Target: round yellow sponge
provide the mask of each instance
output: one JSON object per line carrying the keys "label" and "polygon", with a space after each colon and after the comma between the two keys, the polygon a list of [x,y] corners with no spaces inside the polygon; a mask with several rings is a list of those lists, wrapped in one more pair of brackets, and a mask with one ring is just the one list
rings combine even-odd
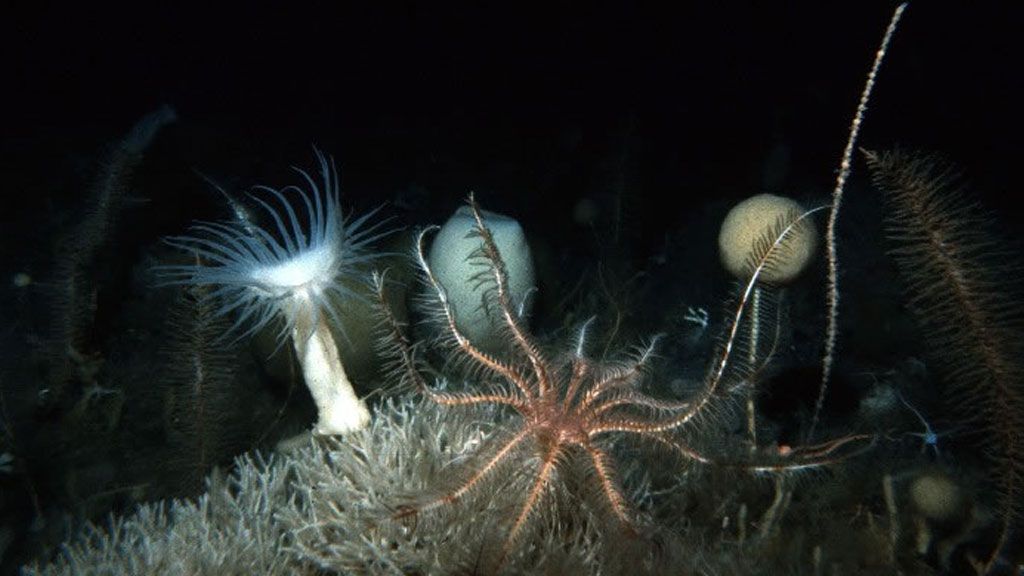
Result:
{"label": "round yellow sponge", "polygon": [[[749,198],[738,204],[728,213],[720,229],[719,240],[720,256],[724,267],[734,276],[743,279],[749,275],[748,260],[757,242],[771,233],[774,226],[789,214],[800,214],[806,211],[796,200],[770,194],[761,194]],[[801,224],[789,232],[787,241],[778,248],[771,267],[765,269],[761,272],[760,279],[772,283],[787,283],[800,274],[814,255],[817,247],[817,234],[815,226],[809,219],[804,219]]]}

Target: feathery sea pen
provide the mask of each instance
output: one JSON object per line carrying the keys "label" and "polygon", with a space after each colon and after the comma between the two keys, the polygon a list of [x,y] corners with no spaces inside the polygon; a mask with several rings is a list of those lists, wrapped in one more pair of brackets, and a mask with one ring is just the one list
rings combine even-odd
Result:
{"label": "feathery sea pen", "polygon": [[951,167],[926,156],[898,150],[880,153],[865,152],[876,186],[884,192],[888,207],[887,234],[893,246],[890,252],[907,282],[909,307],[921,323],[936,363],[944,369],[946,401],[961,411],[961,421],[977,430],[997,491],[997,507],[1001,526],[999,540],[985,564],[983,574],[995,573],[1001,561],[1021,552],[1013,550],[1013,535],[1024,513],[1022,498],[1024,479],[1024,361],[1020,335],[1024,324],[1019,301],[1011,288],[1022,272],[1014,249],[991,233],[992,224],[986,214],[966,196]]}

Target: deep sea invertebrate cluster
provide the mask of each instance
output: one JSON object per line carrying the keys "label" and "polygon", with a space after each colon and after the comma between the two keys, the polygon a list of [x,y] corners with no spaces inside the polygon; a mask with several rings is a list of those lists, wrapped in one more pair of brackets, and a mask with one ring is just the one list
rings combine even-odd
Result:
{"label": "deep sea invertebrate cluster", "polygon": [[[550,559],[552,550],[563,551],[577,571],[549,563],[548,573],[617,573],[623,567],[678,573],[662,562],[610,567],[608,542],[648,543],[653,530],[639,504],[637,483],[624,479],[639,459],[621,449],[626,438],[645,448],[666,450],[685,462],[704,464],[736,474],[767,473],[776,478],[776,500],[757,526],[763,536],[778,524],[793,492],[785,486],[790,472],[835,462],[866,437],[848,436],[813,446],[759,445],[751,423],[749,450],[732,450],[717,442],[735,431],[714,432],[726,412],[752,391],[774,348],[772,325],[780,320],[757,305],[760,292],[773,301],[771,279],[810,213],[797,210],[782,215],[752,242],[753,251],[737,268],[742,280],[706,377],[682,398],[658,397],[646,384],[658,337],[619,362],[587,354],[590,322],[584,323],[571,347],[548,347],[529,333],[487,219],[471,197],[468,209],[479,248],[472,254],[487,305],[496,313],[503,349],[487,351],[459,325],[450,294],[424,252],[430,229],[420,234],[416,258],[434,302],[433,313],[449,357],[465,364],[468,383],[463,389],[439,379],[428,382],[419,353],[383,300],[384,276],[376,276],[388,346],[400,378],[421,392],[420,402],[386,401],[368,428],[337,439],[319,439],[277,466],[240,462],[240,479],[257,468],[254,480],[220,493],[219,513],[205,504],[178,506],[174,523],[145,507],[131,528],[138,539],[121,547],[122,526],[92,542],[116,563],[124,555],[139,555],[125,570],[162,569],[181,552],[181,543],[200,533],[202,563],[174,565],[181,573],[238,569],[268,573],[452,573],[472,564],[474,573],[521,570],[523,555]],[[334,279],[346,275],[345,263],[370,257],[357,251],[374,238],[373,227],[360,229],[366,218],[345,224],[337,207],[336,174],[321,155],[325,198],[308,174],[300,172],[313,191],[264,189],[264,199],[253,197],[274,224],[264,229],[249,220],[197,224],[195,235],[170,240],[205,262],[161,269],[168,283],[204,286],[218,314],[238,313],[230,333],[239,339],[280,320],[279,343],[291,337],[321,412],[318,432],[335,433],[366,425],[369,414],[363,406],[339,415],[336,406],[358,404],[353,394],[334,390],[338,381],[347,383],[328,324],[340,319],[334,298],[351,297]],[[746,556],[747,507],[744,502],[734,518],[738,556]],[[258,546],[258,561],[244,565],[234,553]],[[174,530],[163,556],[149,553],[166,542],[148,538]],[[327,246],[344,246],[359,255],[345,259]],[[431,518],[443,518],[443,530],[426,531]],[[822,572],[820,547],[815,549],[814,573]],[[88,544],[74,561],[88,566]],[[643,561],[655,557],[654,548],[641,546]],[[293,192],[302,198],[298,211],[287,200]],[[471,540],[482,532],[497,532],[496,538]],[[223,514],[238,502],[243,515]],[[277,469],[279,482],[261,483]],[[729,483],[722,491],[741,491]]]}
{"label": "deep sea invertebrate cluster", "polygon": [[[344,218],[340,205],[338,175],[333,161],[317,151],[322,183],[318,183],[306,171],[296,168],[309,189],[291,185],[281,190],[259,185],[250,196],[274,223],[267,229],[245,218],[226,222],[201,222],[193,225],[193,235],[168,238],[167,243],[195,256],[197,263],[160,266],[156,271],[166,284],[208,286],[207,298],[215,299],[217,315],[238,314],[228,333],[240,340],[277,321],[282,321],[277,336],[280,345],[290,337],[320,416],[314,430],[320,434],[336,434],[364,427],[371,417],[365,404],[358,399],[341,362],[337,345],[327,322],[342,326],[337,304],[355,296],[340,280],[353,274],[357,266],[375,257],[365,247],[381,236],[379,224],[367,225],[372,212],[357,218]],[[299,196],[298,210],[287,195]]]}
{"label": "deep sea invertebrate cluster", "polygon": [[[414,348],[383,302],[383,277],[377,276],[385,318],[385,341],[401,378],[421,391],[434,403],[450,408],[483,405],[500,406],[516,414],[515,424],[490,436],[469,462],[452,473],[447,484],[397,507],[395,519],[416,518],[456,504],[468,494],[493,483],[496,477],[510,475],[515,479],[509,489],[519,493],[504,530],[503,542],[491,562],[496,570],[537,519],[556,493],[563,493],[567,477],[581,477],[582,492],[597,499],[612,525],[625,535],[640,536],[642,524],[622,489],[612,437],[629,434],[650,445],[666,449],[683,460],[708,464],[718,460],[699,446],[700,437],[680,433],[717,411],[715,406],[729,402],[730,389],[740,388],[760,367],[746,364],[740,351],[745,344],[739,330],[749,297],[761,271],[772,268],[806,213],[796,215],[760,245],[752,259],[750,278],[736,308],[731,327],[703,385],[692,397],[681,400],[656,398],[643,390],[644,373],[651,363],[656,338],[627,361],[614,363],[595,360],[586,356],[586,323],[570,353],[547,354],[527,331],[510,297],[506,268],[478,206],[472,196],[468,200],[480,246],[474,257],[485,261],[489,274],[486,293],[501,319],[509,351],[508,358],[483,352],[458,326],[444,286],[439,283],[425,255],[425,240],[432,227],[419,233],[416,256],[425,281],[436,296],[435,318],[442,327],[442,341],[460,361],[468,363],[475,380],[472,389],[461,391],[436,390],[423,379]],[[755,461],[733,462],[729,465],[760,472],[786,472],[834,462],[842,448],[864,437],[850,436],[817,445],[758,454]]]}

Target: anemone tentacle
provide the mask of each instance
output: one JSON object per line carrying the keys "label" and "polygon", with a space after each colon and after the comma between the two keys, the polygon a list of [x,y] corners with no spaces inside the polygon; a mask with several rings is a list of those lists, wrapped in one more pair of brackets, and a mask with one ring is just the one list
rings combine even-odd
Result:
{"label": "anemone tentacle", "polygon": [[202,221],[193,224],[188,234],[166,238],[166,244],[195,256],[195,263],[157,266],[155,273],[161,285],[198,285],[210,287],[205,297],[218,301],[215,311],[220,315],[238,314],[225,336],[234,340],[244,339],[281,317],[284,324],[278,336],[282,343],[299,321],[296,311],[308,308],[299,302],[312,303],[313,318],[302,319],[300,323],[316,325],[322,313],[343,333],[336,301],[359,297],[340,281],[355,274],[355,268],[377,256],[366,251],[368,245],[389,232],[380,229],[383,222],[367,225],[379,208],[354,218],[341,210],[337,169],[333,159],[316,149],[319,181],[308,171],[294,167],[304,186],[293,185],[278,189],[262,185],[253,187],[248,196],[267,222],[262,225],[242,219],[222,222]]}

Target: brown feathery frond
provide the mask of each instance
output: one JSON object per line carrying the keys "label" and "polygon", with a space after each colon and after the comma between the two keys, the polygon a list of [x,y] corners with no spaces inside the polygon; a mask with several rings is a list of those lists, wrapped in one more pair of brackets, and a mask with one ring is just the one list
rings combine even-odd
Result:
{"label": "brown feathery frond", "polygon": [[896,150],[882,153],[865,152],[876,186],[884,192],[889,209],[886,232],[893,246],[890,252],[906,280],[910,307],[920,321],[935,360],[944,368],[947,400],[961,412],[963,421],[976,424],[981,434],[977,439],[989,455],[998,492],[1002,534],[987,563],[986,572],[998,561],[1024,511],[1024,370],[1022,336],[1024,329],[1021,301],[1010,286],[1024,275],[1018,256],[992,233],[992,219],[967,197],[953,168],[928,156]]}
{"label": "brown feathery frond", "polygon": [[406,337],[404,324],[397,319],[386,299],[387,270],[372,272],[371,283],[374,294],[374,305],[377,316],[375,349],[382,360],[385,381],[398,382],[396,386],[392,387],[394,392],[412,390],[423,390],[427,387],[418,369],[419,362],[415,352],[415,345]]}

